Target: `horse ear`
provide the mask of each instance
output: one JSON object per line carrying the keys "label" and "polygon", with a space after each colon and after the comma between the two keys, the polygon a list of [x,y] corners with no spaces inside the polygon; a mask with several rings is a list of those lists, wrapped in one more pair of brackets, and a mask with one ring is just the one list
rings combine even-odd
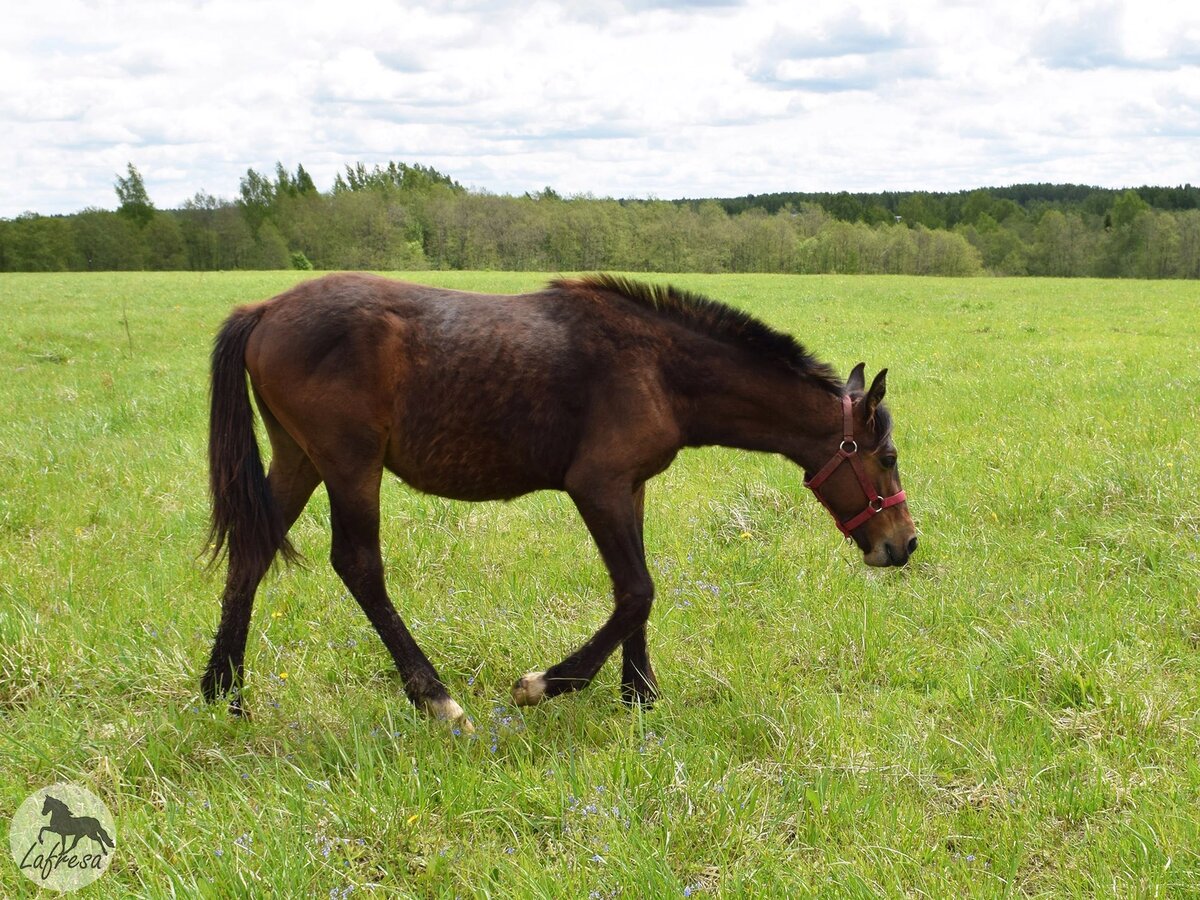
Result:
{"label": "horse ear", "polygon": [[850,393],[863,392],[865,385],[865,362],[859,362],[853,369],[847,381],[846,386]]}
{"label": "horse ear", "polygon": [[884,368],[875,377],[869,390],[866,395],[865,401],[868,418],[873,415],[875,410],[884,398],[886,391],[886,377],[888,369]]}

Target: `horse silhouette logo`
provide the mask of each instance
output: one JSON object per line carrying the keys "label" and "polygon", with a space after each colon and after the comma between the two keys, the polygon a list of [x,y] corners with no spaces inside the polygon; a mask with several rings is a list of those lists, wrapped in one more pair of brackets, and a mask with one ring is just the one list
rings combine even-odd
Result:
{"label": "horse silhouette logo", "polygon": [[82,837],[89,837],[98,844],[103,855],[115,846],[112,839],[95,817],[76,817],[65,802],[47,794],[44,800],[42,814],[50,816],[50,824],[42,828],[39,833],[39,844],[44,834],[48,831],[59,835],[64,846],[68,837],[74,838],[71,846],[65,848],[64,852],[69,853],[75,849]]}
{"label": "horse silhouette logo", "polygon": [[78,889],[100,877],[107,868],[116,847],[114,822],[110,812],[98,797],[78,785],[57,784],[33,793],[15,813],[10,829],[10,847],[14,860],[24,874],[39,885],[65,891]]}

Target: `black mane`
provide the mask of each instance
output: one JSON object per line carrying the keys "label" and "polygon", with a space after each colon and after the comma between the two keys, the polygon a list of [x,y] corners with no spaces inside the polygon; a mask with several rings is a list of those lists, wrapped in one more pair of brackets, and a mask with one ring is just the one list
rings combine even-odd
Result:
{"label": "black mane", "polygon": [[792,336],[774,329],[748,313],[707,297],[678,289],[670,285],[654,285],[611,274],[599,273],[576,279],[557,279],[550,286],[562,289],[580,287],[613,292],[704,335],[743,347],[761,357],[778,362],[833,393],[842,394],[845,387],[829,366],[815,358]]}

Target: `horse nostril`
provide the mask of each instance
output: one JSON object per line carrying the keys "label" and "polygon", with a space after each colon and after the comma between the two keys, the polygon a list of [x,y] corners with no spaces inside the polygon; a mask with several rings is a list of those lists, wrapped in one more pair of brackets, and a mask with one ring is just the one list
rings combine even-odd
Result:
{"label": "horse nostril", "polygon": [[915,536],[910,539],[907,546],[908,552],[910,555],[916,551],[918,545],[918,541]]}

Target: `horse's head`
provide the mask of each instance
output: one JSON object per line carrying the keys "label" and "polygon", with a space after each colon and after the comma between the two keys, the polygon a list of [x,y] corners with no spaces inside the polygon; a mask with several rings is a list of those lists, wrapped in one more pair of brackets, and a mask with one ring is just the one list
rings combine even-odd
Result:
{"label": "horse's head", "polygon": [[917,547],[916,529],[908,511],[897,468],[897,452],[892,439],[891,417],[882,404],[886,389],[886,368],[876,376],[869,390],[865,390],[864,363],[854,368],[846,385],[841,426],[832,441],[828,461],[805,481],[834,517],[840,530],[858,545],[868,566],[904,565]]}
{"label": "horse's head", "polygon": [[67,809],[66,804],[50,795],[47,794],[44,799],[42,815],[49,815],[60,809]]}

